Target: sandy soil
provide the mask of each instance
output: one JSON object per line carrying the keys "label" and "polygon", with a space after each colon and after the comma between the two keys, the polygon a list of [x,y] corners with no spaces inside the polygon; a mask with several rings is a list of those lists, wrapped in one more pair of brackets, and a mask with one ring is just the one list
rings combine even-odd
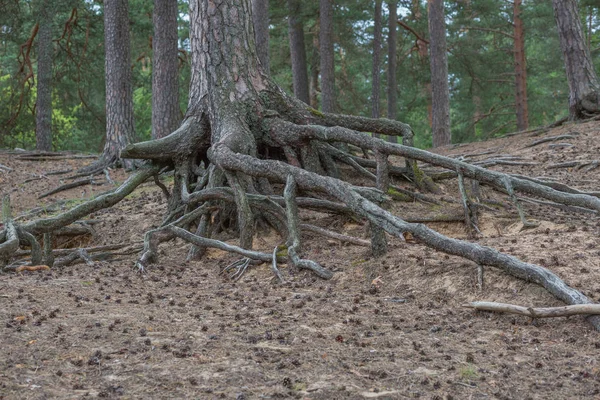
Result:
{"label": "sandy soil", "polygon": [[[236,283],[218,273],[236,257],[214,250],[201,262],[184,262],[189,246],[179,240],[162,246],[160,262],[143,276],[134,271],[135,252],[89,266],[83,263],[49,271],[0,275],[0,399],[83,398],[147,398],[250,399],[281,398],[317,399],[408,398],[443,399],[600,399],[600,335],[581,317],[533,321],[524,317],[477,312],[460,307],[472,300],[500,301],[529,306],[550,306],[562,304],[539,287],[513,278],[489,267],[485,271],[485,289],[479,292],[475,264],[433,251],[418,244],[390,239],[390,253],[379,260],[370,258],[366,248],[343,245],[337,241],[307,236],[304,255],[335,271],[334,279],[325,282],[304,271],[291,275],[284,264],[281,269],[289,282],[278,285],[267,265],[255,266]],[[540,225],[525,231],[506,197],[485,187],[483,195],[507,204],[481,214],[479,242],[549,268],[591,298],[600,301],[600,219],[595,215],[574,213],[524,202],[527,217]],[[600,158],[600,122],[565,126],[536,137],[528,134],[442,149],[443,154],[456,156],[494,150],[489,154],[471,157],[471,162],[511,155],[536,165],[495,165],[494,170],[552,178],[582,190],[600,190],[600,169],[549,168],[553,163]],[[0,170],[0,192],[11,195],[15,216],[40,205],[48,207],[58,200],[69,200],[64,208],[113,187],[99,176],[97,186],[85,186],[39,200],[36,196],[60,184],[61,174],[23,183],[51,171],[80,167],[90,160],[24,161],[14,154],[0,153],[0,163],[14,171]],[[158,225],[166,208],[160,190],[148,182],[117,206],[94,214],[93,235],[62,241],[62,247],[91,246],[119,243],[138,244],[146,230]],[[312,222],[360,237],[366,230],[359,224],[314,214],[303,215]],[[421,204],[395,203],[392,209],[401,216],[461,212],[457,203],[445,210]],[[467,238],[462,222],[430,224],[452,237]],[[257,248],[268,250],[280,239],[265,232],[254,241]],[[540,138],[568,134],[573,137],[526,148]],[[456,185],[448,181],[442,186],[446,198],[456,195]],[[111,178],[120,183],[127,177],[123,171],[111,171]],[[371,283],[375,276],[381,276],[378,286]],[[565,142],[574,146],[554,146]]]}

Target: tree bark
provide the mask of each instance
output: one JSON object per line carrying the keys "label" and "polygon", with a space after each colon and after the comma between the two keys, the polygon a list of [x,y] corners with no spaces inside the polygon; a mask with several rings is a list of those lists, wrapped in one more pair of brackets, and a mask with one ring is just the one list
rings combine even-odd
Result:
{"label": "tree bark", "polygon": [[315,25],[316,31],[313,36],[311,52],[310,84],[310,90],[309,88],[310,98],[310,103],[311,107],[315,109],[319,109],[319,105],[318,94],[320,90],[319,87],[319,70],[320,66],[319,47],[320,21],[318,18]]}
{"label": "tree bark", "polygon": [[252,8],[257,54],[265,73],[270,74],[269,40],[269,0],[252,0]]}
{"label": "tree bark", "polygon": [[522,7],[522,0],[514,0],[513,7],[514,42],[515,85],[515,97],[516,109],[517,129],[520,131],[528,129],[528,111],[527,88],[526,62],[525,51],[525,40],[523,22],[521,17]]}
{"label": "tree bark", "polygon": [[374,21],[373,51],[372,64],[372,85],[371,104],[372,102],[371,115],[372,118],[379,118],[380,114],[380,74],[382,31],[382,0],[375,0]]}
{"label": "tree bark", "polygon": [[39,17],[38,46],[37,85],[36,118],[36,149],[42,151],[52,151],[52,63],[53,55],[52,32],[52,12],[50,8],[51,5],[49,0],[44,0],[39,2],[38,19]]}
{"label": "tree bark", "polygon": [[335,112],[335,75],[334,54],[333,31],[333,9],[332,0],[320,0],[320,34],[319,38],[320,50],[321,94],[322,92],[322,112]]}
{"label": "tree bark", "polygon": [[304,27],[301,14],[301,0],[287,0],[289,15],[288,19],[289,27],[289,36],[291,55],[293,82],[293,87],[295,96],[302,101],[309,104],[309,86],[304,31]]}
{"label": "tree bark", "polygon": [[428,0],[429,8],[430,59],[431,75],[432,101],[432,125],[433,147],[437,147],[451,144],[449,104],[448,69],[447,58],[446,35],[443,0]]}
{"label": "tree bark", "polygon": [[128,0],[104,0],[105,41],[106,95],[106,139],[101,162],[113,163],[119,159],[121,150],[134,140],[135,132],[131,74]]}
{"label": "tree bark", "polygon": [[389,15],[388,52],[387,99],[387,118],[395,120],[397,117],[396,113],[397,101],[397,85],[396,80],[397,58],[397,32],[396,28],[397,22],[397,1],[388,2]]}
{"label": "tree bark", "polygon": [[569,98],[569,119],[574,120],[582,119],[600,112],[600,84],[592,63],[589,50],[585,43],[577,7],[577,0],[553,0],[554,15],[557,23],[561,46],[570,93]]}
{"label": "tree bark", "polygon": [[178,42],[177,19],[178,11],[177,2],[172,0],[154,0],[153,22],[154,28],[154,34],[152,42],[153,47],[152,84],[152,138],[155,139],[164,137],[176,130],[180,122],[180,115],[178,89]]}

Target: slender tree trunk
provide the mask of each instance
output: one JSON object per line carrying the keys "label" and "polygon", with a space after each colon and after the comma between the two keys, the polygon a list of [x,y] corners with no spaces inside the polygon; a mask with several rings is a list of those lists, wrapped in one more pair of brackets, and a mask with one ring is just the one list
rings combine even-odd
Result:
{"label": "slender tree trunk", "polygon": [[128,8],[128,0],[104,0],[105,39],[106,96],[106,139],[102,159],[108,163],[113,163],[119,159],[121,150],[128,144],[134,141],[135,133],[130,54],[130,42]]}
{"label": "slender tree trunk", "polygon": [[446,33],[444,15],[444,7],[443,0],[428,0],[429,4],[430,57],[432,96],[432,125],[433,147],[443,146],[451,143],[449,105],[448,69],[447,60]]}
{"label": "slender tree trunk", "polygon": [[322,110],[325,112],[335,112],[335,75],[334,56],[333,33],[333,9],[332,0],[320,0],[320,64],[321,80],[322,102]]}
{"label": "slender tree trunk", "polygon": [[553,7],[558,29],[570,93],[569,100],[569,116],[572,121],[584,118],[589,115],[600,112],[600,84],[592,63],[589,50],[585,43],[578,12],[576,0],[553,0]]}
{"label": "slender tree trunk", "polygon": [[52,151],[52,62],[53,56],[52,33],[52,11],[50,10],[51,2],[48,0],[39,1],[38,59],[37,72],[37,89],[36,112],[36,149],[42,151]]}
{"label": "slender tree trunk", "polygon": [[289,36],[291,55],[293,82],[293,87],[295,96],[302,101],[309,104],[309,86],[305,43],[304,36],[304,27],[301,15],[301,0],[288,0],[288,5],[289,15],[288,19],[289,25]]}
{"label": "slender tree trunk", "polygon": [[[389,18],[388,25],[389,29],[388,38],[388,49],[387,100],[387,118],[395,120],[397,117],[397,83],[396,79],[397,59],[397,7],[397,1],[388,1]],[[397,138],[393,136],[388,136],[388,141],[395,143],[397,142]]]}
{"label": "slender tree trunk", "polygon": [[252,0],[252,10],[257,53],[265,73],[270,74],[269,40],[269,0]]}
{"label": "slender tree trunk", "polygon": [[514,42],[515,83],[515,98],[516,108],[517,130],[526,130],[528,127],[528,112],[527,89],[526,63],[525,50],[525,41],[523,23],[521,16],[521,8],[522,0],[514,0],[513,7]]}
{"label": "slender tree trunk", "polygon": [[310,97],[310,105],[315,109],[319,109],[319,105],[318,94],[320,92],[319,83],[319,69],[320,65],[319,48],[319,34],[320,20],[317,20],[316,27],[316,31],[313,36],[311,55],[310,83],[310,89],[309,87]]}
{"label": "slender tree trunk", "polygon": [[374,21],[373,53],[372,64],[372,91],[371,100],[372,106],[371,118],[380,118],[380,74],[382,31],[382,0],[375,0]]}
{"label": "slender tree trunk", "polygon": [[156,139],[166,136],[174,131],[180,125],[180,115],[178,89],[178,42],[177,19],[178,11],[177,2],[172,0],[154,0],[153,25],[154,23],[152,77],[152,138]]}

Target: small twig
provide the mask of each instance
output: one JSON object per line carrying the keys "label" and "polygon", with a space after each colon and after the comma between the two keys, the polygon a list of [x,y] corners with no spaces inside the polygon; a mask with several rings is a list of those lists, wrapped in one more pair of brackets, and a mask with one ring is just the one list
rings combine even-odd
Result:
{"label": "small twig", "polygon": [[478,288],[480,292],[482,292],[484,288],[484,269],[483,265],[479,264],[478,263],[477,268]]}

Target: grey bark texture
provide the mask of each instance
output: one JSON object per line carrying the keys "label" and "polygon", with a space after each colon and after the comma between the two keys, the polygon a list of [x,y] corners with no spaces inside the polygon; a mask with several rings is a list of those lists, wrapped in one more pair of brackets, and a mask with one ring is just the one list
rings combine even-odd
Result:
{"label": "grey bark texture", "polygon": [[372,88],[371,101],[372,105],[371,110],[371,118],[379,118],[380,114],[380,73],[381,53],[382,31],[382,0],[375,0],[374,21],[373,53],[372,64]]}
{"label": "grey bark texture", "polygon": [[304,34],[304,28],[301,11],[301,0],[287,0],[289,14],[288,18],[289,30],[289,36],[291,56],[294,94],[300,100],[308,104],[310,103],[309,94],[309,87],[305,41]]}
{"label": "grey bark texture", "polygon": [[119,159],[121,150],[128,144],[133,142],[135,135],[135,130],[133,108],[133,98],[131,74],[129,21],[128,14],[128,0],[104,0],[105,46],[106,100],[106,138],[102,160],[108,163],[112,163]]}
{"label": "grey bark texture", "polygon": [[38,12],[38,25],[39,23],[38,38],[37,82],[36,121],[36,149],[42,151],[52,151],[52,69],[53,55],[52,32],[52,14],[50,0],[43,0],[38,2],[39,7]]}
{"label": "grey bark texture", "polygon": [[554,15],[557,23],[561,46],[570,93],[569,98],[569,119],[574,120],[582,119],[600,112],[600,84],[592,63],[589,50],[585,43],[577,6],[577,0],[553,0]]}
{"label": "grey bark texture", "polygon": [[166,136],[176,130],[180,123],[180,115],[178,85],[178,37],[177,22],[178,10],[177,1],[171,0],[154,0],[153,22],[154,28],[154,34],[152,42],[153,49],[152,70],[152,138],[156,139]]}
{"label": "grey bark texture", "polygon": [[252,0],[252,7],[257,54],[265,73],[270,74],[269,40],[269,0]]}
{"label": "grey bark texture", "polygon": [[322,111],[327,112],[335,112],[335,76],[334,53],[333,28],[333,7],[332,0],[320,0],[320,34],[319,38],[320,52],[320,63],[322,103]]}
{"label": "grey bark texture", "polygon": [[444,7],[443,0],[428,0],[429,8],[430,62],[431,74],[432,100],[432,124],[433,148],[451,144],[449,104],[448,69],[446,39],[446,32],[444,14]]}

